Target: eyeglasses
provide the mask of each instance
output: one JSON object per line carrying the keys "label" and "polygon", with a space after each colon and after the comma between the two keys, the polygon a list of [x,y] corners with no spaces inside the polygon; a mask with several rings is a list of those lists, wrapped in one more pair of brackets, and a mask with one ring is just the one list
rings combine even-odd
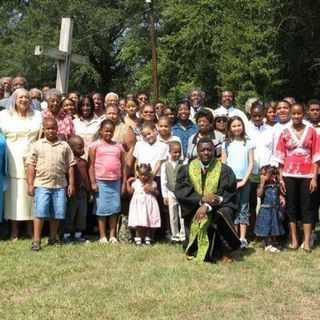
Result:
{"label": "eyeglasses", "polygon": [[215,122],[227,122],[227,119],[225,118],[217,118],[216,117]]}
{"label": "eyeglasses", "polygon": [[145,101],[149,100],[145,97],[139,97],[138,100]]}

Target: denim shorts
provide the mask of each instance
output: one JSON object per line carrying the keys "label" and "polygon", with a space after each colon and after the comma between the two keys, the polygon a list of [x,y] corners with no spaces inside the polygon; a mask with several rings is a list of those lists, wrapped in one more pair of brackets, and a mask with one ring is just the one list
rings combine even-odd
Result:
{"label": "denim shorts", "polygon": [[38,218],[47,219],[55,219],[60,220],[65,219],[66,205],[67,201],[66,200],[66,192],[65,188],[57,188],[35,187],[34,206],[34,217]]}

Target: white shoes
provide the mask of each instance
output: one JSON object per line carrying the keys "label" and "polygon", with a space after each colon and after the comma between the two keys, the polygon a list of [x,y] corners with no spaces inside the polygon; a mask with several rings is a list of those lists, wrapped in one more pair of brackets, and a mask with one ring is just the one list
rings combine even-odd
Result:
{"label": "white shoes", "polygon": [[269,246],[266,246],[264,250],[267,252],[275,253],[279,253],[280,251],[279,249],[271,245],[267,245]]}
{"label": "white shoes", "polygon": [[240,237],[240,244],[241,242],[240,247],[241,249],[245,249],[248,248],[248,242],[245,238],[241,239]]}
{"label": "white shoes", "polygon": [[146,236],[144,240],[145,245],[150,246],[151,244],[151,238],[147,236]]}

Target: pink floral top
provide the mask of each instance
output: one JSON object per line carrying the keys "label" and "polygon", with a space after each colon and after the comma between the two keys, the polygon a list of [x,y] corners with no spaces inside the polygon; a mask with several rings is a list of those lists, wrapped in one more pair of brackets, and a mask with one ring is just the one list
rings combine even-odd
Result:
{"label": "pink floral top", "polygon": [[50,117],[56,119],[58,126],[58,134],[60,138],[60,139],[67,140],[72,136],[75,135],[75,130],[72,118],[64,112],[60,111],[58,115],[54,116],[49,110],[46,110],[42,112],[43,119],[50,118]]}
{"label": "pink floral top", "polygon": [[297,136],[294,132],[291,125],[283,130],[279,138],[276,149],[276,158],[279,163],[283,165],[283,176],[302,178],[311,178],[313,175],[313,164],[320,160],[320,142],[317,138],[317,134],[315,129],[311,127],[306,127],[300,139]]}

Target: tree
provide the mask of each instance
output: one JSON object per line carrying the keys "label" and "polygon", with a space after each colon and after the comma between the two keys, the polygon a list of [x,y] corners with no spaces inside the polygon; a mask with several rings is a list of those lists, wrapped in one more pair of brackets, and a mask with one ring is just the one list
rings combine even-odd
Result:
{"label": "tree", "polygon": [[[170,101],[175,101],[183,96],[194,86],[200,87],[208,93],[209,103],[217,101],[218,91],[223,88],[229,88],[237,93],[238,101],[242,106],[247,98],[258,95],[263,98],[270,98],[282,82],[279,76],[280,68],[279,57],[276,46],[277,40],[277,32],[274,22],[275,13],[279,6],[280,1],[262,0],[251,1],[247,0],[227,0],[169,1],[159,1],[157,8],[159,15],[158,31],[159,69],[161,92]],[[136,84],[140,86],[150,82],[149,71],[151,67],[147,64],[141,65],[141,53],[146,51],[143,43],[139,41],[144,25],[140,25],[139,33],[136,29],[129,30],[128,38],[124,41],[126,54],[122,56],[123,62],[130,61],[134,66],[132,77],[139,80]]]}
{"label": "tree", "polygon": [[74,1],[70,0],[57,1],[37,0],[7,1],[5,6],[1,8],[2,12],[8,18],[2,21],[2,31],[5,36],[0,41],[0,54],[5,62],[0,68],[0,74],[5,75],[21,73],[27,76],[32,86],[39,86],[48,80],[52,86],[56,75],[54,63],[45,57],[40,58],[33,55],[35,45],[42,45],[46,47],[58,47],[60,22],[62,16],[71,16],[75,19],[73,42],[73,52],[89,56],[91,64],[78,66],[72,65],[71,69],[70,88],[86,92],[96,89],[104,91],[109,90],[124,90],[121,79],[126,76],[126,68],[117,59],[120,48],[118,43],[128,27],[131,16],[139,11],[141,7],[141,1],[135,0],[107,0],[93,0],[89,1],[81,0]]}
{"label": "tree", "polygon": [[[160,82],[160,92],[163,99],[173,104],[183,97],[194,87],[201,87],[207,94],[209,106],[217,103],[219,91],[225,87],[235,91],[238,105],[242,106],[248,97],[257,96],[267,100],[289,95],[304,99],[320,93],[320,79],[318,73],[320,65],[320,41],[318,36],[320,29],[320,8],[315,1],[247,0],[153,0],[157,31],[158,67]],[[142,89],[150,91],[152,86],[151,65],[151,56],[145,0],[12,0],[2,2],[0,9],[1,16],[0,27],[0,52],[1,58],[0,75],[25,74],[32,86],[39,86],[46,82],[54,83],[56,72],[53,61],[43,57],[35,57],[33,53],[35,45],[42,45],[48,47],[57,47],[61,16],[72,16],[74,20],[73,53],[90,56],[90,65],[72,65],[69,87],[85,93],[95,90],[106,91],[112,90],[121,93],[131,93]]]}

